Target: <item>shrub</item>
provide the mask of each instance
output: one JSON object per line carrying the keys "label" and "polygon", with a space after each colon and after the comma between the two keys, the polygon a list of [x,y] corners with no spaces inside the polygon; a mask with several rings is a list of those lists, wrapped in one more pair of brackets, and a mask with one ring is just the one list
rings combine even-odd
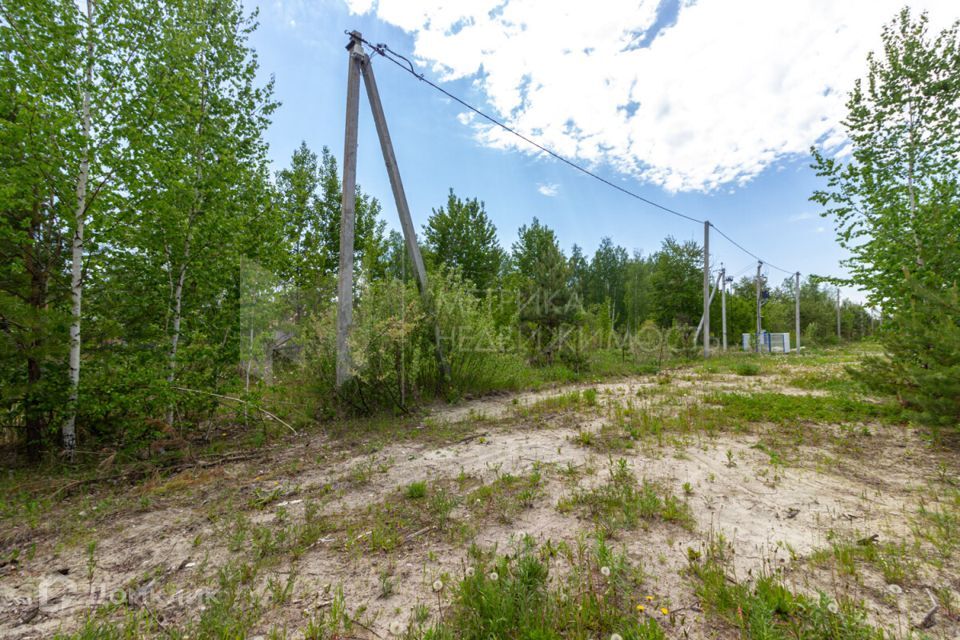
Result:
{"label": "shrub", "polygon": [[427,492],[427,486],[425,481],[416,481],[407,485],[405,492],[406,497],[412,499],[419,499],[425,497]]}
{"label": "shrub", "polygon": [[937,431],[943,428],[960,429],[960,296],[956,286],[944,292],[915,287],[913,303],[886,323],[879,335],[885,351],[885,355],[867,357],[860,368],[851,370],[852,374],[872,389],[896,396],[913,418]]}
{"label": "shrub", "polygon": [[760,366],[756,363],[750,362],[740,362],[735,365],[734,370],[737,375],[744,376],[755,376],[760,374],[761,370]]}
{"label": "shrub", "polygon": [[[450,398],[502,389],[521,388],[529,375],[529,369],[519,356],[508,352],[506,337],[498,331],[490,315],[484,312],[483,303],[471,293],[468,285],[455,274],[431,273],[431,294],[435,314],[426,314],[420,294],[412,284],[394,280],[369,283],[364,289],[356,309],[349,344],[353,367],[353,379],[338,393],[335,388],[336,352],[336,309],[332,304],[310,323],[304,339],[304,356],[300,374],[318,403],[318,414],[327,416],[340,405],[359,413],[369,413],[389,409],[405,412],[412,406],[443,391]],[[439,337],[451,379],[444,381],[435,358],[435,344],[439,327]]]}

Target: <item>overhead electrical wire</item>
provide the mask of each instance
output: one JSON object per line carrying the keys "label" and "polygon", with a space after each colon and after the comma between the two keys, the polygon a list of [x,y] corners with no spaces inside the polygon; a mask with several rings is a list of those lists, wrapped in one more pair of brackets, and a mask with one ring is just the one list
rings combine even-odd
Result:
{"label": "overhead electrical wire", "polygon": [[787,274],[799,273],[784,269],[763,259],[758,255],[750,251],[712,223],[686,214],[644,197],[601,176],[587,168],[567,158],[514,129],[502,121],[488,114],[428,79],[424,74],[417,73],[411,61],[404,56],[394,51],[385,43],[374,44],[359,36],[354,32],[345,31],[346,34],[368,46],[377,54],[432,88],[498,127],[520,139],[553,158],[586,175],[622,193],[669,214],[700,224],[707,224],[725,239],[737,248],[767,266]]}

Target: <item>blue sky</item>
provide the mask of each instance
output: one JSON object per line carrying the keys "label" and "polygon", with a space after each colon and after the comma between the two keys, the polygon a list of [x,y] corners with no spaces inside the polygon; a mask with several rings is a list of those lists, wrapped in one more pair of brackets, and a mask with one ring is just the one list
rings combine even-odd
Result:
{"label": "blue sky", "polygon": [[[285,165],[301,139],[317,151],[324,145],[342,157],[347,56],[345,29],[358,29],[370,42],[382,42],[418,61],[419,70],[454,93],[638,194],[717,225],[753,252],[779,266],[806,274],[843,274],[832,225],[808,198],[819,185],[806,151],[812,143],[842,156],[845,144],[840,126],[845,91],[865,68],[865,52],[876,47],[881,25],[896,13],[896,2],[792,2],[793,11],[765,11],[771,3],[731,0],[628,2],[610,1],[604,18],[557,1],[520,0],[444,3],[437,0],[323,0],[316,2],[265,0],[260,4],[259,29],[252,37],[264,78],[274,75],[279,108],[267,136],[275,170]],[[622,194],[469,119],[462,108],[383,59],[373,63],[414,220],[419,229],[434,208],[444,204],[449,187],[459,195],[483,200],[506,248],[515,240],[517,228],[536,216],[555,230],[566,252],[576,242],[590,255],[605,235],[631,251],[654,252],[666,236],[702,242],[702,226],[668,215]],[[357,181],[382,201],[388,226],[399,228],[366,96],[362,94]],[[733,273],[755,269],[755,261],[716,235],[711,239],[712,259]],[[932,23],[954,17],[931,0]],[[769,269],[772,284],[787,276]]]}

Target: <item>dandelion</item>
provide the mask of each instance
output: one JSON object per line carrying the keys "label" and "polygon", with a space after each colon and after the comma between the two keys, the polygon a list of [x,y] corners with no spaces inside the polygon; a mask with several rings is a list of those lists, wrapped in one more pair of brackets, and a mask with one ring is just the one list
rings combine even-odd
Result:
{"label": "dandelion", "polygon": [[440,592],[443,588],[444,587],[443,582],[439,579],[438,579],[433,583],[432,587],[434,592]]}
{"label": "dandelion", "polygon": [[830,602],[827,607],[828,611],[829,611],[834,614],[838,614],[839,612],[839,608],[836,602]]}
{"label": "dandelion", "polygon": [[643,613],[645,610],[645,606],[641,604],[637,604],[636,606],[636,610],[641,613]]}
{"label": "dandelion", "polygon": [[616,633],[614,633],[610,635],[610,640],[623,640],[621,635]]}
{"label": "dandelion", "polygon": [[654,599],[655,598],[651,595],[648,595],[647,594],[646,599],[648,602],[652,602]]}
{"label": "dandelion", "polygon": [[402,622],[398,620],[394,620],[389,626],[389,632],[391,635],[398,636],[402,635],[404,632],[404,626]]}
{"label": "dandelion", "polygon": [[903,589],[899,585],[895,584],[888,584],[887,588],[889,592],[895,595],[899,595],[903,593]]}
{"label": "dandelion", "polygon": [[669,615],[669,611],[668,608],[664,607],[661,607],[660,611],[664,616]]}
{"label": "dandelion", "polygon": [[474,567],[467,567],[465,573],[466,577],[471,578],[475,575],[475,571]]}
{"label": "dandelion", "polygon": [[488,574],[488,578],[492,581],[497,581],[499,576],[496,572],[491,572]]}
{"label": "dandelion", "polygon": [[604,566],[600,568],[600,573],[605,577],[609,577],[611,572],[610,568],[608,566]]}

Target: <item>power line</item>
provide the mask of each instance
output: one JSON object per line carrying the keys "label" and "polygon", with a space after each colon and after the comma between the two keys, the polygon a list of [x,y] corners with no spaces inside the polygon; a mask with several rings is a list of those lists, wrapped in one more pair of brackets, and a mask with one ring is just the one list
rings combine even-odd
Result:
{"label": "power line", "polygon": [[[426,78],[423,74],[417,74],[409,60],[393,51],[385,43],[374,45],[361,38],[361,42],[370,46],[374,51],[423,82],[480,116],[552,157],[585,174],[625,194],[663,211],[692,222],[703,224],[703,221],[660,204],[612,182],[581,165],[566,158],[512,128],[503,122],[491,116]],[[401,58],[406,64],[401,63],[397,58]]]}
{"label": "power line", "polygon": [[[374,44],[361,37],[355,32],[344,31],[345,33],[370,47],[373,51],[419,80],[481,117],[557,160],[590,177],[631,197],[672,215],[703,225],[706,221],[691,216],[644,197],[635,192],[616,184],[585,167],[561,155],[519,132],[500,120],[488,114],[428,79],[423,74],[417,73],[409,59],[394,51],[385,43]],[[741,251],[768,266],[784,273],[792,275],[796,272],[784,269],[765,260],[747,249],[712,223],[707,223],[719,234]]]}

